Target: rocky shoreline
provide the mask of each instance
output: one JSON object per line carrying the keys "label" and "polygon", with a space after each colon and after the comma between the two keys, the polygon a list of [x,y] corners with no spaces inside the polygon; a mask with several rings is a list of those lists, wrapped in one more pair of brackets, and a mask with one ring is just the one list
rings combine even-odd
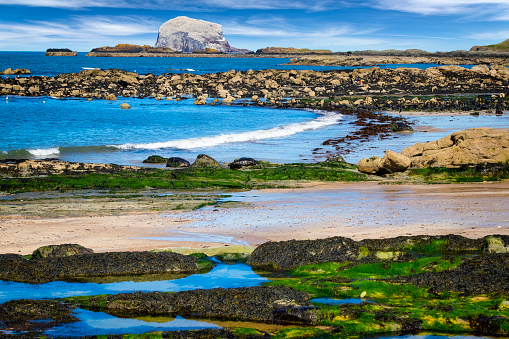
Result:
{"label": "rocky shoreline", "polygon": [[[85,70],[79,73],[61,74],[53,77],[35,76],[0,79],[0,95],[6,95],[96,98],[115,100],[119,97],[152,97],[157,99],[178,100],[188,97],[197,97],[196,104],[208,104],[207,97],[220,99],[212,103],[232,104],[235,100],[242,99],[241,104],[266,105],[281,107],[328,107],[332,108],[355,107],[381,110],[398,108],[429,109],[440,110],[450,109],[463,110],[472,110],[485,108],[504,109],[508,107],[505,97],[509,84],[509,69],[502,66],[478,65],[469,70],[459,66],[445,66],[429,68],[425,70],[412,68],[380,69],[376,67],[365,69],[321,71],[271,70],[237,72],[233,70],[229,72],[199,75],[193,74],[164,74],[160,76],[146,75],[117,70]],[[452,94],[460,97],[442,98]],[[476,96],[490,94],[486,97],[476,97]],[[404,97],[412,96],[411,100]]]}
{"label": "rocky shoreline", "polygon": [[[222,334],[232,338],[261,337],[328,337],[340,334],[356,337],[388,334],[417,334],[423,331],[507,336],[509,321],[506,311],[509,306],[509,277],[506,269],[509,262],[509,237],[498,235],[487,236],[481,239],[471,239],[456,235],[441,236],[406,236],[384,239],[369,239],[357,241],[341,237],[313,240],[270,242],[258,246],[246,262],[253,267],[263,267],[271,271],[269,284],[259,287],[198,290],[168,293],[158,292],[140,292],[49,300],[16,300],[0,304],[0,330],[20,331],[28,336],[64,323],[79,321],[71,312],[77,307],[122,317],[158,316],[171,317],[177,315],[199,319],[233,320]],[[35,258],[28,260],[12,254],[1,255],[0,266],[2,272],[12,272],[12,261],[37,261],[38,270],[27,273],[25,281],[40,282],[71,278],[75,276],[107,276],[123,274],[125,263],[139,270],[128,274],[144,274],[139,268],[154,264],[154,258],[160,256],[165,265],[182,266],[185,261],[195,265],[197,258],[164,252],[154,253],[134,252],[104,253],[100,260],[88,254],[61,251],[54,247],[47,258]],[[91,262],[100,261],[108,270],[88,272],[82,269],[71,276],[54,275],[48,280],[47,273],[79,267],[87,260]],[[273,333],[259,332],[255,323],[289,324],[306,327],[304,333],[297,334],[301,327],[290,328]],[[320,303],[312,298],[359,298],[363,302],[328,305]],[[248,336],[235,327],[235,321],[253,321]],[[218,330],[185,332],[189,337],[216,336]],[[17,275],[5,274],[0,279],[12,281]],[[23,266],[18,266],[19,272],[24,271]]]}

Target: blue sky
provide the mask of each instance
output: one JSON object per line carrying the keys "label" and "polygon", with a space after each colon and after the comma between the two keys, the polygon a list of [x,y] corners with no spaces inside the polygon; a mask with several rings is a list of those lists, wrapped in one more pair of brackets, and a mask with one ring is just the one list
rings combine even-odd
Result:
{"label": "blue sky", "polygon": [[158,27],[168,20],[181,15],[221,24],[226,38],[233,47],[255,50],[269,46],[327,49],[334,51],[397,49],[417,48],[429,51],[444,51],[468,49],[474,45],[483,45],[501,42],[509,38],[509,0],[319,0],[315,1],[293,0],[59,0],[0,0],[0,51],[43,51],[49,48],[68,48],[79,51],[87,51],[99,46],[113,46],[119,43],[155,45]]}

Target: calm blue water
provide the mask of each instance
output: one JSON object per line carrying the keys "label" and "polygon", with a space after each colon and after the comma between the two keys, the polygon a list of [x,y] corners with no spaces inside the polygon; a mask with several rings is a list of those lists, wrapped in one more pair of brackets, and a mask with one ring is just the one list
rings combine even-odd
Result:
{"label": "calm blue water", "polygon": [[[317,70],[350,69],[355,67],[331,66],[290,66],[282,65],[290,60],[283,58],[177,58],[173,57],[167,58],[113,57],[85,57],[86,53],[80,53],[75,57],[46,57],[44,52],[0,52],[0,69],[13,68],[11,69],[25,68],[29,69],[32,75],[42,75],[51,76],[63,73],[72,73],[79,72],[86,68],[117,69],[144,74],[151,73],[155,75],[160,75],[164,73],[176,73],[189,72],[197,74],[223,72],[231,70],[241,71],[269,69],[310,69]],[[413,67],[422,68],[441,66],[434,64],[424,64],[402,65],[395,64],[393,65],[380,65],[381,68]]]}
{"label": "calm blue water", "polygon": [[239,263],[231,265],[220,264],[216,266],[208,273],[191,275],[184,278],[173,280],[159,280],[138,282],[128,281],[109,283],[72,283],[61,281],[51,282],[43,284],[33,284],[4,281],[0,281],[0,303],[17,299],[45,299],[64,298],[74,296],[82,296],[93,295],[126,293],[139,291],[148,292],[158,291],[167,292],[173,291],[173,292],[198,289],[245,287],[259,286],[268,280],[253,272],[251,268],[244,264]]}
{"label": "calm blue water", "polygon": [[[278,162],[312,161],[311,150],[320,146],[329,136],[344,133],[339,131],[353,129],[347,124],[337,124],[343,116],[333,113],[322,114],[318,112],[298,110],[227,106],[195,106],[192,100],[172,101],[148,99],[126,98],[117,101],[72,99],[55,99],[47,97],[9,97],[7,101],[4,97],[0,104],[0,158],[35,158],[58,157],[63,160],[84,162],[130,164],[139,164],[150,155],[179,156],[193,162],[198,154],[205,153],[222,162],[245,156]],[[126,111],[118,107],[121,102],[128,102],[132,108]]]}

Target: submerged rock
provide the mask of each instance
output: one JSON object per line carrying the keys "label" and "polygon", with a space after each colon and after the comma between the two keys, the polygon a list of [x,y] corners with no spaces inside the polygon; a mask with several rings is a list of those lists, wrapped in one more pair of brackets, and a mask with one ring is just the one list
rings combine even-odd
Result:
{"label": "submerged rock", "polygon": [[71,313],[74,307],[57,301],[47,300],[28,300],[22,299],[20,300],[13,300],[0,304],[0,330],[20,332],[35,331],[43,331],[65,323],[76,322],[80,320]]}

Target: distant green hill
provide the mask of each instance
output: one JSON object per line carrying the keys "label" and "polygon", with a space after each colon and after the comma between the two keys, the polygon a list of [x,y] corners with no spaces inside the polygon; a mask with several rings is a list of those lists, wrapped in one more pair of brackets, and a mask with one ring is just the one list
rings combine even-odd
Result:
{"label": "distant green hill", "polygon": [[500,50],[509,51],[509,39],[506,40],[498,44],[493,45],[489,45],[486,47],[490,47],[496,49],[496,50]]}
{"label": "distant green hill", "polygon": [[504,52],[509,52],[509,39],[506,40],[498,44],[483,46],[476,46],[472,47],[470,51],[485,51]]}

